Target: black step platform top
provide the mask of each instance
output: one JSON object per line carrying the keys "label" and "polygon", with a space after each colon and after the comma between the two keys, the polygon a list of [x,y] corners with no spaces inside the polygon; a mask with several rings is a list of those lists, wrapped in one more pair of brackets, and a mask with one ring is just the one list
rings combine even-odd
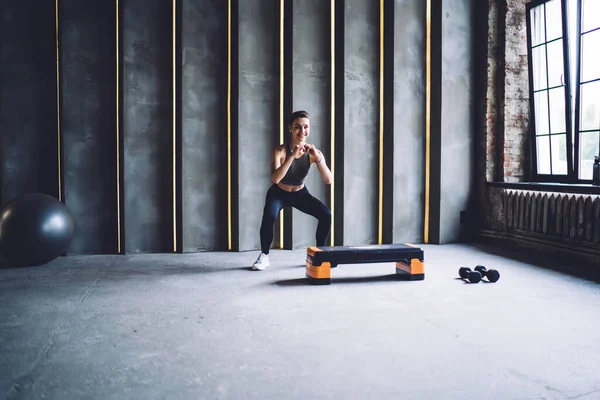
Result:
{"label": "black step platform top", "polygon": [[422,249],[404,244],[387,244],[383,245],[347,246],[335,246],[309,247],[307,250],[307,260],[311,261],[313,265],[317,266],[324,262],[329,262],[332,264],[374,263],[387,262],[408,262],[414,258],[424,261],[424,253]]}

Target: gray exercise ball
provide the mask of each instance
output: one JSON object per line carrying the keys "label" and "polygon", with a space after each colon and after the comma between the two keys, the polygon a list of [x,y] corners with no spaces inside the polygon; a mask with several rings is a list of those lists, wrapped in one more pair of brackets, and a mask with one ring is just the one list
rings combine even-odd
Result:
{"label": "gray exercise ball", "polygon": [[21,266],[30,266],[44,264],[58,257],[66,251],[72,240],[74,232],[74,221],[63,203],[54,197],[41,193],[28,193],[19,196],[0,207],[0,252],[11,262]]}

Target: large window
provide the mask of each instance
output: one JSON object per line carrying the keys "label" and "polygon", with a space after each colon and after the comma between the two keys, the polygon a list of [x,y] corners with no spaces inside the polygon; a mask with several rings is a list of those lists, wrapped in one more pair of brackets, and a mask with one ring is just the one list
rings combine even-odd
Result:
{"label": "large window", "polygon": [[534,179],[541,181],[574,182],[590,182],[592,178],[592,168],[595,156],[600,155],[600,0],[535,0],[527,4],[527,21],[531,110],[533,118],[531,122]]}

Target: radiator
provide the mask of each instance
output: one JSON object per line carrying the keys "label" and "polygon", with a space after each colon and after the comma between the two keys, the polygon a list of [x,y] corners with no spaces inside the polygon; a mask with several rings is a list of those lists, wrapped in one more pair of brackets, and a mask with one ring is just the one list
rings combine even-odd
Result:
{"label": "radiator", "polygon": [[579,242],[583,245],[587,244],[596,247],[600,242],[600,196],[595,195],[541,192],[510,189],[504,189],[502,197],[505,232],[509,234],[529,235],[541,239],[545,237],[549,239],[558,239]]}

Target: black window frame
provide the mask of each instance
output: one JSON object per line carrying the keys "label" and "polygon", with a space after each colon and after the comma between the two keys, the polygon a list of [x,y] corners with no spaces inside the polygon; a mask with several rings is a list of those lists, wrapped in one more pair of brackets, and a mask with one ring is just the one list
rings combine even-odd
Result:
{"label": "black window frame", "polygon": [[[562,86],[565,90],[565,111],[567,171],[566,175],[552,175],[552,160],[550,164],[550,174],[538,174],[536,128],[535,99],[533,61],[533,54],[531,16],[531,10],[543,5],[553,0],[534,0],[526,4],[526,14],[527,46],[528,62],[530,119],[529,124],[530,158],[531,181],[538,182],[573,183],[592,182],[578,179],[575,164],[578,160],[572,149],[578,148],[573,139],[578,142],[577,136],[573,130],[572,109],[571,100],[572,96],[569,42],[568,7],[567,0],[558,0],[561,4],[562,37],[551,41],[563,39],[563,64],[564,82]],[[535,46],[547,45],[546,13],[544,9],[544,19],[545,39],[543,43]],[[581,0],[577,0],[578,10],[578,28],[581,24]],[[546,50],[546,79],[549,80],[548,67],[548,56]],[[550,135],[552,135],[550,117],[550,112],[548,112]],[[577,88],[579,88],[579,71],[577,71]],[[550,157],[552,157],[552,140],[550,140]],[[553,89],[546,84],[546,91]],[[578,96],[574,105],[578,106]],[[579,58],[579,51],[576,56]],[[550,101],[547,106],[550,107]]]}
{"label": "black window frame", "polygon": [[[600,123],[598,129],[590,130],[584,130],[580,131],[581,117],[581,89],[582,85],[589,83],[600,81],[600,77],[593,79],[589,81],[581,82],[581,74],[582,64],[581,55],[582,39],[583,35],[600,30],[600,26],[584,32],[582,32],[582,0],[577,0],[577,23],[576,32],[578,40],[577,41],[576,51],[577,61],[577,77],[576,81],[575,122],[573,127],[575,138],[575,160],[574,169],[575,177],[578,177],[580,166],[579,162],[580,158],[580,133],[585,132],[596,132],[600,131]],[[580,180],[577,182],[591,183],[593,179],[585,180]],[[599,154],[600,152],[600,133],[599,135]]]}

